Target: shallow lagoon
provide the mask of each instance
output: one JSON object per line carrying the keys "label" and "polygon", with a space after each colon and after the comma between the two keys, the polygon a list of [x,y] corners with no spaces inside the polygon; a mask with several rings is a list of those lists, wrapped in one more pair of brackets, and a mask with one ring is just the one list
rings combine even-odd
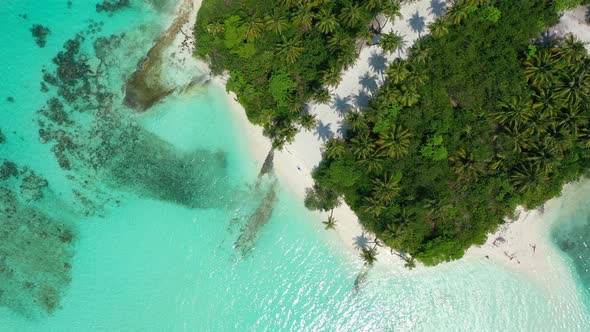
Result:
{"label": "shallow lagoon", "polygon": [[[0,128],[7,141],[0,145],[0,157],[29,168],[49,182],[41,200],[22,203],[70,225],[75,236],[72,242],[71,281],[60,292],[59,307],[47,314],[35,302],[18,312],[7,302],[0,310],[0,326],[11,331],[139,330],[355,330],[589,330],[590,317],[578,297],[547,300],[547,294],[516,274],[478,258],[410,272],[377,264],[357,293],[353,284],[363,265],[352,255],[304,209],[301,202],[280,186],[271,218],[259,231],[246,257],[234,246],[270,186],[271,178],[257,186],[258,165],[248,156],[249,146],[234,133],[240,133],[228,109],[225,92],[213,86],[205,86],[182,96],[172,96],[145,115],[137,116],[121,108],[122,83],[162,28],[165,17],[153,2],[131,1],[132,7],[111,13],[96,13],[95,2],[73,3],[69,9],[66,1],[31,2],[13,0],[0,7],[2,33],[2,58],[7,65],[0,68],[3,77],[0,110],[4,116]],[[85,34],[81,48],[91,68],[98,66],[91,43],[97,37],[126,33],[120,46],[111,48],[111,59],[126,59],[109,68],[104,90],[113,94],[108,127],[101,127],[105,122],[91,106],[83,113],[64,105],[73,124],[62,130],[78,144],[68,155],[72,165],[70,170],[60,167],[53,148],[58,140],[43,144],[39,140],[40,119],[49,122],[39,111],[58,89],[41,92],[42,69],[56,70],[50,60],[62,49],[65,42],[80,32]],[[87,157],[100,146],[91,128],[107,128],[109,134],[121,134],[106,158]],[[42,24],[50,29],[45,48],[38,47],[29,30],[33,24]],[[20,193],[18,182],[0,184]],[[570,217],[579,220],[588,215],[580,213]]]}

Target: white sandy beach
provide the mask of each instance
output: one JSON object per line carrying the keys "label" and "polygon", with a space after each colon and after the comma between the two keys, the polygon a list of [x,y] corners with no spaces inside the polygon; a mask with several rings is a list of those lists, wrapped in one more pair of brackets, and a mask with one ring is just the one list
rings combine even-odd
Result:
{"label": "white sandy beach", "polygon": [[[406,55],[405,49],[394,54],[384,53],[380,46],[376,45],[366,46],[361,50],[356,64],[344,72],[341,83],[338,87],[330,89],[333,101],[329,104],[321,104],[311,103],[309,107],[311,111],[317,118],[319,122],[318,128],[313,131],[302,131],[295,137],[295,141],[282,151],[275,153],[275,169],[277,174],[299,197],[303,197],[306,189],[314,184],[310,173],[320,164],[323,145],[327,137],[337,136],[341,135],[343,112],[348,106],[357,108],[366,106],[368,100],[384,80],[384,70],[395,58]],[[418,39],[426,34],[428,24],[444,13],[445,1],[420,0],[414,3],[402,6],[401,14],[403,18],[388,22],[383,31],[385,33],[394,31],[403,36],[407,49]],[[337,222],[336,232],[338,236],[349,249],[356,251],[354,239],[364,233],[355,214],[345,203],[333,212]],[[383,256],[390,255],[388,250],[384,250]]]}
{"label": "white sandy beach", "polygon": [[586,43],[586,48],[590,53],[590,29],[589,25],[585,22],[585,17],[587,10],[586,6],[581,6],[571,11],[565,12],[561,18],[559,23],[554,29],[550,30],[550,33],[555,34],[562,36],[568,33],[571,33],[577,37],[577,38]]}
{"label": "white sandy beach", "polygon": [[[341,135],[342,110],[348,107],[364,107],[368,99],[383,82],[385,67],[395,58],[406,55],[404,51],[393,54],[384,54],[378,44],[363,48],[355,65],[346,71],[339,86],[330,90],[333,99],[331,104],[310,104],[310,109],[320,122],[315,131],[302,131],[296,136],[295,141],[283,150],[275,152],[274,169],[277,176],[286,187],[303,200],[306,188],[313,186],[311,173],[321,160],[322,148],[326,137]],[[518,219],[505,224],[481,246],[470,248],[465,255],[473,259],[482,259],[494,264],[499,264],[529,278],[540,286],[549,290],[560,291],[574,291],[570,271],[550,240],[551,212],[559,207],[561,199],[554,199],[545,204],[545,214],[538,211],[520,211]],[[444,0],[422,0],[401,7],[403,18],[387,25],[383,32],[395,31],[403,35],[407,48],[427,32],[427,25],[443,13],[446,5]],[[191,34],[201,0],[192,0],[194,14],[183,28],[183,33],[178,35],[171,48],[179,72],[202,72],[203,64],[193,57],[194,40]],[[263,136],[261,127],[255,126],[248,121],[244,109],[237,101],[233,92],[228,92],[228,100],[243,137],[249,141],[252,156],[261,166],[271,146],[269,140]],[[364,233],[356,215],[345,203],[333,211],[337,222],[335,234],[352,255],[358,255],[354,240]],[[580,9],[573,14],[565,13],[559,28],[560,33],[576,30],[573,32],[588,31],[588,26],[578,24]],[[397,270],[404,264],[399,258],[390,254],[388,248],[381,248],[378,264],[395,264]],[[211,83],[225,88],[227,77],[213,77]],[[325,215],[316,212],[318,222],[324,219]],[[575,185],[566,187],[566,193],[575,189]],[[586,38],[590,40],[590,34],[585,33]],[[185,70],[188,63],[191,70]]]}

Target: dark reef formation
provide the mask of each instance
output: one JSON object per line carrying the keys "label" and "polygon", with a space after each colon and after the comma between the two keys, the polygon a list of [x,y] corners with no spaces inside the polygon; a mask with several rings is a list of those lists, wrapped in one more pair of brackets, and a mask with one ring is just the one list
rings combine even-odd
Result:
{"label": "dark reef formation", "polygon": [[46,43],[47,36],[50,34],[50,30],[46,27],[38,24],[34,24],[36,25],[33,25],[31,29],[30,29],[33,36],[37,45],[42,48],[45,47]]}
{"label": "dark reef formation", "polygon": [[[64,43],[63,47],[43,70],[40,85],[47,98],[42,108],[36,112],[39,141],[51,151],[69,183],[64,187],[71,192],[60,192],[59,200],[47,180],[31,169],[9,160],[0,159],[0,304],[26,316],[37,317],[50,314],[59,309],[62,297],[70,282],[76,232],[73,223],[87,216],[103,217],[130,197],[139,197],[163,201],[189,208],[235,207],[244,205],[246,192],[231,185],[228,179],[225,154],[221,151],[196,150],[192,151],[181,151],[154,134],[142,128],[137,121],[137,115],[124,105],[124,93],[122,75],[127,69],[121,62],[121,57],[130,55],[127,45],[133,45],[134,41],[124,34],[97,37],[103,22],[88,21],[88,27]],[[245,253],[252,247],[259,229],[270,217],[276,196],[274,187],[265,196],[261,205],[251,217],[238,244]],[[14,102],[13,97],[8,97],[7,102]]]}
{"label": "dark reef formation", "polygon": [[31,318],[51,313],[59,307],[61,297],[70,283],[75,233],[69,223],[56,220],[35,207],[44,203],[53,205],[51,199],[47,199],[48,181],[26,167],[20,168],[13,162],[5,160],[0,164],[0,306],[4,306]]}
{"label": "dark reef formation", "polygon": [[2,132],[1,128],[0,130],[0,144],[1,144],[5,143],[6,139],[3,133]]}
{"label": "dark reef formation", "polygon": [[100,13],[101,12],[114,12],[125,8],[129,6],[131,1],[127,0],[107,1],[106,0],[101,3],[97,4],[96,5],[96,11]]}
{"label": "dark reef formation", "polygon": [[273,172],[274,166],[274,148],[271,148],[271,149],[267,155],[258,175],[262,176]]}
{"label": "dark reef formation", "polygon": [[123,146],[125,153],[116,154],[104,167],[104,181],[114,186],[144,197],[170,202],[192,208],[209,208],[219,206],[224,202],[219,199],[228,196],[231,190],[226,181],[226,165],[224,152],[212,152],[205,150],[194,151],[190,153],[177,151],[174,147],[148,132],[140,131],[138,134],[139,140],[134,143]]}
{"label": "dark reef formation", "polygon": [[[278,182],[274,177],[265,194],[257,208],[251,216],[250,216],[248,221],[234,245],[237,251],[245,258],[251,253],[259,236],[260,232],[264,225],[266,225],[270,219],[275,206],[277,198]],[[264,179],[259,179],[260,181]]]}
{"label": "dark reef formation", "polygon": [[[52,150],[61,168],[68,171],[89,170],[93,172],[77,172],[93,177],[85,179],[79,178],[85,188],[74,193],[86,206],[84,214],[89,215],[96,211],[96,204],[90,204],[91,189],[89,184],[99,179],[114,188],[132,192],[139,196],[171,202],[192,208],[216,206],[219,202],[218,198],[227,195],[231,189],[227,187],[224,153],[205,151],[181,152],[165,141],[141,128],[131,113],[123,107],[120,92],[108,87],[116,86],[109,72],[116,69],[118,60],[113,53],[123,45],[124,34],[97,38],[93,42],[94,55],[97,61],[92,61],[91,55],[81,53],[81,46],[87,39],[78,34],[75,38],[66,42],[63,50],[52,60],[56,67],[55,71],[45,70],[43,78],[45,83],[57,92],[57,96],[49,98],[44,108],[38,111],[39,139],[42,144],[52,144]],[[98,63],[92,68],[91,63]]]}
{"label": "dark reef formation", "polygon": [[193,5],[191,1],[185,0],[181,6],[179,12],[170,26],[165,33],[161,35],[145,57],[139,63],[136,70],[128,80],[126,85],[125,104],[129,107],[139,112],[143,112],[147,110],[164,98],[174,92],[175,88],[167,85],[162,78],[162,66],[164,59],[164,52],[167,47],[181,31],[182,26],[187,23],[190,17],[190,9]]}

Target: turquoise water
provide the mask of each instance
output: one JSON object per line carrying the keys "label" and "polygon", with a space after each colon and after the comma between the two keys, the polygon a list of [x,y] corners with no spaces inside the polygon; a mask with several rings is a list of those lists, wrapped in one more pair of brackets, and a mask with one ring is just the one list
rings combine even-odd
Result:
{"label": "turquoise water", "polygon": [[[3,116],[0,125],[7,142],[0,144],[0,164],[5,158],[17,164],[20,173],[0,182],[0,186],[15,194],[18,202],[4,201],[18,207],[16,217],[33,215],[45,221],[40,230],[26,223],[11,230],[8,243],[23,238],[15,247],[0,247],[0,254],[31,253],[19,257],[0,257],[0,280],[11,285],[0,285],[0,327],[1,331],[235,331],[331,330],[352,331],[460,330],[581,331],[590,329],[590,318],[577,297],[551,296],[522,277],[480,258],[472,258],[430,269],[411,271],[379,264],[369,272],[365,283],[355,293],[354,281],[363,269],[361,262],[342,247],[338,240],[307,212],[300,201],[279,184],[272,217],[261,228],[247,228],[252,216],[273,187],[271,177],[258,182],[258,169],[229,111],[225,93],[217,86],[203,86],[182,95],[173,95],[142,116],[121,107],[123,82],[163,28],[168,6],[162,1],[131,1],[132,6],[113,13],[96,13],[94,1],[54,1],[39,2],[6,0],[0,8],[2,51],[0,112]],[[40,90],[44,72],[57,73],[52,60],[77,33],[83,33],[80,50],[73,58],[77,64],[85,60],[94,75],[85,75],[72,86],[89,88],[76,91],[76,96],[90,96],[67,103],[61,98],[67,122],[55,106],[52,114],[46,104],[61,88],[49,85],[46,93]],[[30,31],[33,24],[42,24],[50,29],[45,48],[36,45]],[[118,36],[96,51],[94,40],[114,34]],[[31,180],[30,171],[47,180],[48,185]],[[248,229],[251,241],[239,242]],[[32,243],[25,239],[33,234],[39,238]],[[66,229],[74,235],[72,240],[64,236]],[[52,134],[39,135],[40,128]]]}
{"label": "turquoise water", "polygon": [[586,181],[582,183],[573,191],[567,193],[566,199],[557,208],[555,215],[558,220],[552,230],[552,237],[558,248],[564,253],[566,260],[576,279],[580,293],[583,293],[583,301],[586,307],[590,311],[590,207],[588,204],[588,195],[590,188],[590,183]]}

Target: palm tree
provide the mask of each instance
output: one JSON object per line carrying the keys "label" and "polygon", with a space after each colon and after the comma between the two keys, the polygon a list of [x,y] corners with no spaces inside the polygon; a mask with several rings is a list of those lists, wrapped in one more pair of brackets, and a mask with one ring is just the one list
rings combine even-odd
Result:
{"label": "palm tree", "polygon": [[528,61],[524,61],[525,70],[525,74],[533,86],[541,88],[546,87],[554,81],[554,73],[556,69],[554,65],[555,61],[548,50],[541,50],[533,57]]}
{"label": "palm tree", "polygon": [[225,30],[223,23],[219,21],[214,22],[210,23],[206,26],[206,29],[208,33],[216,35],[224,32]]}
{"label": "palm tree", "polygon": [[588,91],[590,91],[590,74],[585,72],[578,74],[573,74],[569,73],[564,75],[564,78],[556,86],[556,90],[559,95],[563,97],[564,101],[570,104],[576,104],[580,102],[588,97]]}
{"label": "palm tree", "polygon": [[405,262],[404,267],[410,270],[414,269],[416,266],[416,261],[414,257],[410,257],[406,259],[405,258]]}
{"label": "palm tree", "polygon": [[327,34],[333,33],[337,29],[339,25],[338,21],[336,17],[332,12],[332,11],[326,8],[322,8],[319,13],[318,18],[317,26],[320,32]]}
{"label": "palm tree", "polygon": [[590,127],[584,127],[580,130],[580,134],[578,136],[579,142],[582,146],[586,148],[590,148]]}
{"label": "palm tree", "polygon": [[366,159],[374,153],[374,143],[367,133],[356,136],[356,137],[351,140],[352,146],[352,151],[354,155],[357,159]]}
{"label": "palm tree", "polygon": [[396,17],[401,18],[403,17],[400,11],[401,11],[401,3],[398,1],[393,1],[389,0],[384,3],[381,7],[384,14],[388,17],[392,19]]}
{"label": "palm tree", "polygon": [[373,196],[378,200],[384,203],[388,203],[392,201],[397,195],[401,189],[398,184],[399,180],[392,177],[386,174],[382,180],[378,178],[373,180]]}
{"label": "palm tree", "polygon": [[551,119],[555,117],[563,104],[563,100],[559,98],[553,89],[541,89],[533,93],[535,103],[533,104],[534,108],[542,108],[541,119]]}
{"label": "palm tree", "polygon": [[585,43],[578,40],[573,34],[569,33],[560,41],[559,45],[561,48],[558,54],[568,62],[568,63],[573,64],[578,63],[587,56],[587,52],[585,48]]}
{"label": "palm tree", "polygon": [[328,158],[334,159],[342,157],[347,151],[345,143],[343,140],[331,138],[327,141],[325,145]]}
{"label": "palm tree", "polygon": [[358,162],[359,165],[365,168],[367,172],[365,173],[373,173],[371,172],[379,173],[383,171],[383,159],[378,158],[374,156],[371,156],[365,159],[360,159]]}
{"label": "palm tree", "polygon": [[365,9],[369,10],[370,11],[374,11],[383,8],[385,1],[388,1],[386,0],[367,0],[365,3]]}
{"label": "palm tree", "polygon": [[308,31],[312,28],[313,20],[315,16],[310,6],[300,5],[297,11],[293,14],[292,21],[296,25],[304,32]]}
{"label": "palm tree", "polygon": [[439,38],[446,35],[448,32],[449,26],[447,21],[443,19],[439,18],[430,24],[429,29],[431,34],[435,37]]}
{"label": "palm tree", "polygon": [[531,103],[524,101],[518,97],[513,97],[510,101],[506,102],[499,102],[498,105],[500,109],[496,114],[496,119],[500,121],[503,125],[518,126],[525,123],[530,120],[533,114],[532,110],[533,110]]}
{"label": "palm tree", "polygon": [[300,55],[304,50],[301,41],[296,39],[292,39],[286,40],[288,39],[283,38],[283,42],[277,45],[277,54],[283,57],[287,63],[291,64],[296,62]]}
{"label": "palm tree", "polygon": [[453,24],[457,25],[462,23],[464,19],[466,19],[470,12],[472,8],[470,5],[467,5],[461,2],[454,4],[449,10],[446,16],[449,21]]}
{"label": "palm tree", "polygon": [[418,92],[416,87],[412,86],[405,86],[405,85],[401,87],[400,96],[399,94],[398,100],[401,105],[405,107],[410,107],[414,105],[419,101],[421,96]]}
{"label": "palm tree", "polygon": [[398,58],[392,63],[386,71],[388,77],[394,84],[398,84],[405,80],[410,74],[407,62],[404,61]]}
{"label": "palm tree", "polygon": [[246,32],[246,38],[249,40],[254,40],[258,38],[262,33],[264,28],[264,25],[262,21],[256,18],[253,18],[246,20],[243,26],[245,28]]}
{"label": "palm tree", "polygon": [[280,6],[281,6],[288,9],[300,4],[303,1],[299,0],[280,0],[279,2]]}
{"label": "palm tree", "polygon": [[266,27],[268,31],[272,31],[276,34],[282,34],[289,26],[289,22],[284,14],[277,11],[276,10],[273,14],[266,17]]}
{"label": "palm tree", "polygon": [[336,220],[333,216],[333,209],[332,209],[330,214],[327,219],[327,220],[322,222],[325,226],[325,228],[326,230],[331,229],[335,229],[336,224]]}
{"label": "palm tree", "polygon": [[560,162],[563,158],[562,154],[559,150],[553,138],[546,136],[542,142],[538,143],[532,143],[527,154],[527,158],[531,163],[533,165],[537,167],[543,171],[546,176],[559,166]]}
{"label": "palm tree", "polygon": [[507,159],[505,154],[500,153],[494,156],[494,158],[489,165],[489,167],[491,170],[491,174],[495,174],[500,170],[505,170],[506,166],[506,161]]}
{"label": "palm tree", "polygon": [[318,123],[317,119],[316,119],[315,115],[312,114],[308,112],[303,112],[300,118],[299,119],[299,123],[302,127],[303,128],[309,131],[316,127]]}
{"label": "palm tree", "polygon": [[365,197],[366,206],[365,204],[364,209],[366,213],[368,213],[374,217],[378,217],[384,212],[382,211],[386,208],[382,205],[382,202],[375,198],[371,197]]}
{"label": "palm tree", "polygon": [[393,124],[390,130],[380,134],[377,143],[379,146],[379,151],[385,155],[392,158],[400,158],[408,153],[408,149],[410,144],[411,133],[405,129],[401,126]]}
{"label": "palm tree", "polygon": [[347,1],[343,6],[340,12],[340,18],[346,26],[353,28],[362,21],[364,17],[364,13],[358,4],[350,1]]}
{"label": "palm tree", "polygon": [[580,107],[576,107],[574,104],[561,113],[558,118],[558,124],[561,128],[566,130],[575,136],[577,136],[580,129],[583,125],[588,123],[588,116],[582,111]]}
{"label": "palm tree", "polygon": [[410,54],[414,61],[419,64],[425,64],[428,59],[430,56],[431,51],[429,47],[425,46],[426,45],[421,38],[414,43],[414,44],[410,50]]}
{"label": "palm tree", "polygon": [[[349,44],[345,46],[345,48],[341,49],[341,52],[336,61],[336,68],[340,68],[342,70],[346,70],[355,64],[358,59],[357,54],[355,54],[354,49],[353,51],[354,46],[353,44]],[[350,51],[345,49],[350,47]]]}
{"label": "palm tree", "polygon": [[372,267],[377,260],[377,256],[378,254],[376,247],[372,247],[374,248],[362,248],[361,251],[360,256],[361,258],[364,262],[366,266],[371,267]]}
{"label": "palm tree", "polygon": [[316,103],[321,104],[327,104],[331,99],[332,98],[330,94],[329,90],[324,87],[320,87],[315,89],[313,95],[313,99]]}
{"label": "palm tree", "polygon": [[351,37],[346,33],[344,32],[338,32],[332,36],[328,39],[327,45],[329,50],[333,52],[337,52],[347,48],[347,47],[351,45],[352,41]]}
{"label": "palm tree", "polygon": [[462,148],[457,151],[456,156],[450,157],[449,160],[454,164],[455,168],[454,172],[458,175],[459,181],[464,179],[468,181],[473,180],[477,180],[480,173],[484,171],[477,163],[472,153],[468,153]]}
{"label": "palm tree", "polygon": [[324,83],[329,86],[333,86],[334,87],[339,85],[342,79],[342,73],[338,67],[334,66],[330,66],[328,69],[323,72],[324,79]]}
{"label": "palm tree", "polygon": [[511,182],[518,192],[523,193],[528,192],[535,189],[538,183],[543,181],[545,178],[543,172],[540,168],[538,164],[527,163],[518,167],[513,173],[510,177]]}
{"label": "palm tree", "polygon": [[344,120],[347,129],[351,130],[354,132],[358,132],[368,129],[367,124],[365,119],[362,113],[358,112],[351,108],[348,108]]}
{"label": "palm tree", "polygon": [[404,40],[402,36],[394,32],[386,34],[383,34],[382,37],[379,42],[383,50],[392,53],[404,46]]}
{"label": "palm tree", "polygon": [[505,126],[504,129],[506,133],[506,137],[508,142],[512,146],[513,152],[518,153],[522,152],[522,150],[528,147],[531,140],[531,132],[530,128],[525,129],[521,129],[520,130],[521,126]]}

